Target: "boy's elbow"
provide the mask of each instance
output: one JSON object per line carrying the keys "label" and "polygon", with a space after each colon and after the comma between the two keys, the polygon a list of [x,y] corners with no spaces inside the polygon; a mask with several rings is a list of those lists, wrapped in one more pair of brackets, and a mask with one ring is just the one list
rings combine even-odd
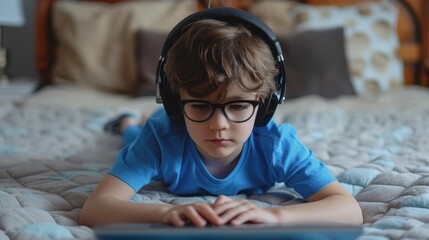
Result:
{"label": "boy's elbow", "polygon": [[90,226],[92,225],[90,221],[87,216],[86,211],[85,212],[84,207],[81,211],[79,218],[79,225],[83,225],[91,227]]}
{"label": "boy's elbow", "polygon": [[91,216],[95,215],[93,214],[91,214],[90,211],[91,210],[88,206],[88,201],[83,207],[81,210],[78,222],[79,222],[79,225],[84,225],[89,227],[93,227],[95,224],[94,220]]}
{"label": "boy's elbow", "polygon": [[349,219],[353,222],[350,223],[353,224],[359,225],[363,224],[363,215],[362,210],[359,204],[355,198],[354,197],[350,197],[351,204],[349,204],[353,207],[350,209],[354,209],[351,211],[353,211],[350,216],[354,216],[355,217]]}
{"label": "boy's elbow", "polygon": [[356,224],[360,225],[363,224],[363,214],[361,209],[359,206],[358,211],[358,213],[356,219]]}
{"label": "boy's elbow", "polygon": [[360,208],[358,208],[356,212],[357,213],[353,215],[354,217],[349,220],[351,220],[351,224],[358,225],[362,225],[363,223],[363,217],[362,212]]}

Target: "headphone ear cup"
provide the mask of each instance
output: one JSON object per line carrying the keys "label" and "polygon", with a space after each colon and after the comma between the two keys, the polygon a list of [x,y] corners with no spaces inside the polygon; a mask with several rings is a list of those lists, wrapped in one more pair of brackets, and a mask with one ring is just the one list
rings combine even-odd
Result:
{"label": "headphone ear cup", "polygon": [[174,95],[169,85],[167,80],[163,74],[162,76],[160,76],[164,79],[161,81],[163,83],[159,85],[160,96],[161,95],[163,103],[164,108],[169,118],[173,123],[181,125],[184,125],[184,116],[182,112],[182,108],[178,100]]}
{"label": "headphone ear cup", "polygon": [[269,97],[261,104],[259,106],[255,122],[255,127],[261,127],[266,126],[274,114],[278,104],[278,98],[276,94],[272,93],[270,97]]}

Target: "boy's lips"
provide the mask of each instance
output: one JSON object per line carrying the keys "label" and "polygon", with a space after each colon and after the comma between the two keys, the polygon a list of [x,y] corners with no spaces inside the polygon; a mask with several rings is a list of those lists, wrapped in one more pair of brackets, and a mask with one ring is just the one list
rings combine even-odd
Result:
{"label": "boy's lips", "polygon": [[232,141],[227,139],[223,139],[219,138],[220,139],[210,139],[206,140],[213,144],[220,145],[225,145],[231,143]]}

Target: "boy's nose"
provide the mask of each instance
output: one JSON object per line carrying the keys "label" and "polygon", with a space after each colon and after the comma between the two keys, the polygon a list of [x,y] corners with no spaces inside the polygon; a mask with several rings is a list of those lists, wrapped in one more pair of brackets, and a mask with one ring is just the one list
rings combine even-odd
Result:
{"label": "boy's nose", "polygon": [[209,121],[210,121],[210,129],[214,130],[223,129],[227,128],[229,125],[229,121],[222,110],[223,109],[215,109],[215,111]]}

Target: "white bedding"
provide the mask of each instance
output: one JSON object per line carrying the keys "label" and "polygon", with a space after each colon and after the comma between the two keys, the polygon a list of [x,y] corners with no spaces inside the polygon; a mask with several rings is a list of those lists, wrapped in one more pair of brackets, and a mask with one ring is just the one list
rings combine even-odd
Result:
{"label": "white bedding", "polygon": [[[120,138],[103,133],[102,126],[110,117],[122,111],[129,110],[137,112],[150,111],[158,107],[153,97],[131,99],[65,85],[48,88],[26,100],[23,104],[11,105],[0,116],[0,239],[33,239],[94,238],[92,229],[77,224],[81,208],[86,198],[113,162],[120,145]],[[429,238],[429,132],[429,90],[417,87],[408,87],[380,96],[370,96],[363,98],[345,97],[334,100],[326,100],[315,96],[311,96],[287,102],[279,106],[274,118],[278,121],[287,121],[295,126],[301,138],[329,167],[348,190],[355,196],[362,208],[364,216],[364,233],[359,239],[420,239]],[[159,184],[153,184],[140,192],[131,200],[138,202],[182,203],[201,200],[213,200],[213,196],[179,197],[165,192]],[[289,188],[279,185],[266,194],[257,196],[238,195],[237,198],[247,198],[264,207],[303,202],[301,198]]]}
{"label": "white bedding", "polygon": [[27,104],[38,105],[56,105],[70,107],[80,107],[109,110],[115,109],[121,111],[131,110],[133,111],[152,110],[161,106],[160,104],[157,104],[154,97],[150,96],[135,98],[124,95],[105,92],[95,89],[84,87],[80,87],[73,84],[62,83],[45,87],[39,92],[33,95],[28,99]]}

